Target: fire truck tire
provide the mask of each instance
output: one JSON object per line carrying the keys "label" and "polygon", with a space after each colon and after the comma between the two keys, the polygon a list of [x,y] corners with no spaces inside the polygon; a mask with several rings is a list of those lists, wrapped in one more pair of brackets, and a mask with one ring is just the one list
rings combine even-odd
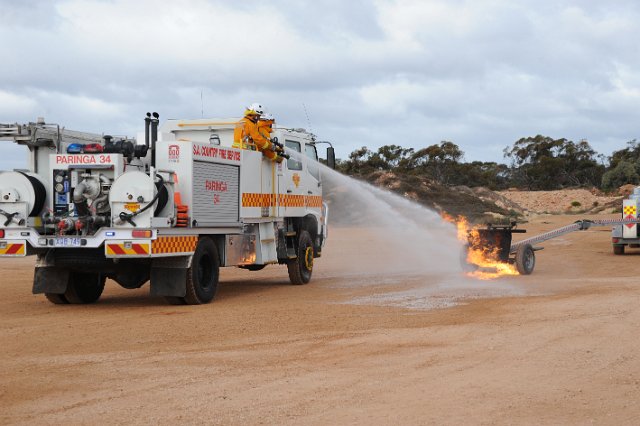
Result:
{"label": "fire truck tire", "polygon": [[313,242],[310,235],[307,230],[302,230],[300,233],[298,242],[297,255],[296,259],[289,260],[287,263],[289,277],[292,284],[297,285],[307,284],[311,279],[313,269],[314,251]]}
{"label": "fire truck tire", "polygon": [[533,248],[530,244],[526,244],[519,247],[516,253],[516,257],[515,261],[518,272],[522,275],[528,275],[532,273],[535,266],[535,254]]}
{"label": "fire truck tire", "polygon": [[211,302],[214,298],[217,290],[219,278],[219,258],[217,249],[215,243],[209,238],[200,238],[193,257],[191,267],[187,270],[186,293],[184,298],[184,302],[189,305],[205,304]]}
{"label": "fire truck tire", "polygon": [[613,253],[616,255],[623,255],[625,251],[625,246],[623,245],[613,245]]}
{"label": "fire truck tire", "polygon": [[75,304],[86,304],[95,303],[101,296],[105,286],[106,277],[102,274],[98,273],[70,272],[66,291],[64,294],[65,299],[70,303]]}
{"label": "fire truck tire", "polygon": [[45,297],[52,303],[55,304],[67,304],[70,302],[65,298],[64,294],[50,293],[45,293]]}

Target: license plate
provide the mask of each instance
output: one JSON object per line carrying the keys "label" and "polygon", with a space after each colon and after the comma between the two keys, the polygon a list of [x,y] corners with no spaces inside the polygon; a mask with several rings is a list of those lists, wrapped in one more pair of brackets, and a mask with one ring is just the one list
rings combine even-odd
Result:
{"label": "license plate", "polygon": [[70,237],[66,238],[58,238],[54,239],[54,246],[57,247],[80,247],[81,245],[81,239],[79,238],[75,238]]}

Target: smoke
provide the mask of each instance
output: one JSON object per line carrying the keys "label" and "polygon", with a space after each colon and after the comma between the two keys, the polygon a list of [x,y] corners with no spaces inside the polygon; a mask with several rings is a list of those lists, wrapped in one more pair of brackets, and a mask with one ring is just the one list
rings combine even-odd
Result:
{"label": "smoke", "polygon": [[436,212],[403,197],[349,177],[323,166],[322,171],[324,195],[329,204],[330,238],[330,250],[338,251],[343,261],[348,259],[350,272],[363,276],[379,276],[402,274],[428,276],[460,274],[461,270],[459,260],[462,247],[456,237],[456,231],[454,226],[442,220]]}

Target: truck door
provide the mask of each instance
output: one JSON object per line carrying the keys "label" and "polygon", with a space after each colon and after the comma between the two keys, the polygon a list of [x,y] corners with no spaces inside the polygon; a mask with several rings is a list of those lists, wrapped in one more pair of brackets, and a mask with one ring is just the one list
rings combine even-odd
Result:
{"label": "truck door", "polygon": [[308,143],[305,146],[305,153],[307,158],[306,165],[306,174],[305,187],[306,205],[307,213],[311,212],[321,216],[322,200],[322,194],[320,170],[317,151],[315,145]]}
{"label": "truck door", "polygon": [[306,177],[303,169],[305,161],[305,157],[302,153],[302,142],[298,139],[291,136],[286,136],[284,143],[290,154],[291,158],[282,163],[283,167],[282,174],[278,180],[279,192],[279,217],[300,217],[305,215],[305,196],[307,193],[308,177]]}
{"label": "truck door", "polygon": [[263,195],[263,202],[261,214],[262,217],[275,217],[277,213],[276,207],[278,171],[277,173],[278,164],[264,156],[262,156],[261,165],[261,192]]}

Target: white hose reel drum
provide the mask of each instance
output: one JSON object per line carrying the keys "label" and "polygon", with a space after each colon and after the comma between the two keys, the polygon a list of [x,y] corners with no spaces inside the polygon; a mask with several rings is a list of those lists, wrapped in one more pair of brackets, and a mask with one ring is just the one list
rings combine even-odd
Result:
{"label": "white hose reel drum", "polygon": [[35,174],[12,171],[2,171],[0,174],[0,206],[3,206],[3,210],[11,209],[11,203],[19,203],[26,207],[23,213],[27,216],[37,216],[43,209],[46,198],[46,191],[44,182]]}

